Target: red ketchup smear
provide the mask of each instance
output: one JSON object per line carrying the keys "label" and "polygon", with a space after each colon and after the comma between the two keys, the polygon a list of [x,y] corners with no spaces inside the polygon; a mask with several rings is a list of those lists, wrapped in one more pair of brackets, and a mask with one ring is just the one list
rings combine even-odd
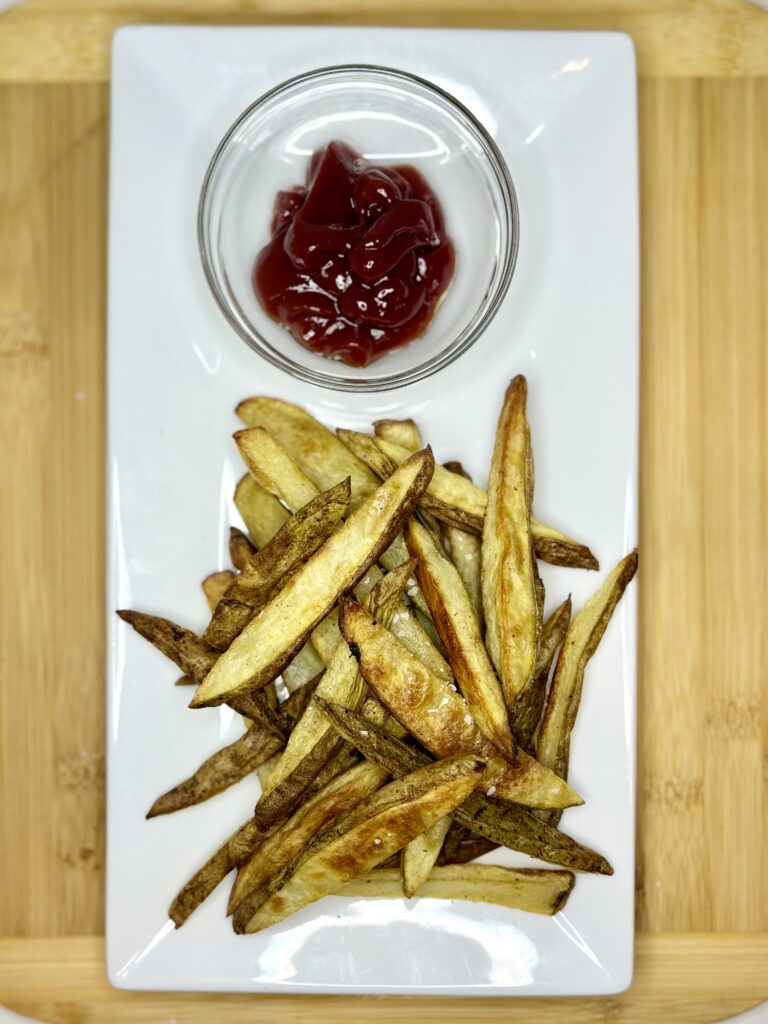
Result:
{"label": "red ketchup smear", "polygon": [[411,341],[424,333],[454,273],[455,248],[446,234],[442,208],[424,177],[413,166],[374,167],[346,144],[335,141],[314,153],[309,166],[306,185],[277,193],[269,243],[257,254],[252,283],[262,307],[306,348],[356,367],[364,367],[388,351]]}

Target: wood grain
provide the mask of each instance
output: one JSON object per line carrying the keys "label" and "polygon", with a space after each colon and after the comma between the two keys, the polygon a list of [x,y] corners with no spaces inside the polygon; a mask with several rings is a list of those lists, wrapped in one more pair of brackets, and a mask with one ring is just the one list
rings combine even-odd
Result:
{"label": "wood grain", "polygon": [[636,978],[629,992],[614,997],[570,999],[428,999],[401,997],[370,998],[264,995],[190,995],[124,992],[110,988],[103,974],[103,941],[97,938],[0,940],[0,1004],[52,1024],[146,1024],[163,1021],[191,1024],[269,1024],[279,1020],[315,1024],[401,1024],[404,1020],[425,1024],[485,1024],[509,1020],[542,1024],[589,1024],[595,1022],[690,1024],[719,1020],[754,1006],[765,993],[765,965],[768,960],[768,934],[750,935],[647,935],[638,938]]}
{"label": "wood grain", "polygon": [[615,0],[485,0],[469,5],[463,0],[389,0],[385,6],[378,0],[138,0],[78,0],[77,4],[56,0],[30,0],[0,16],[0,81],[106,81],[109,75],[111,35],[124,25],[148,23],[288,24],[293,23],[393,24],[489,27],[493,28],[604,30],[630,33],[636,45],[639,70],[644,75],[689,76],[732,76],[768,74],[768,16],[743,0],[636,0],[622,3]]}
{"label": "wood grain", "polygon": [[[765,531],[768,514],[768,445],[766,345],[768,322],[768,77],[768,40],[768,16],[735,0],[570,3],[485,0],[471,23],[563,27],[614,27],[633,31],[644,75],[640,89],[643,275],[641,474],[641,679],[638,825],[638,972],[632,992],[618,999],[520,1003],[215,997],[217,1021],[394,1019],[491,1021],[510,1015],[540,1021],[717,1020],[768,996],[768,802],[768,728]],[[320,20],[383,20],[360,0],[268,0],[264,3],[191,0],[61,3],[33,0],[0,16],[0,81],[36,83],[0,86],[0,583],[0,936],[0,1002],[51,1021],[210,1020],[212,999],[114,993],[103,977],[103,850],[104,292],[108,97],[106,85],[110,32],[119,24],[143,21],[284,21],[309,15]],[[417,14],[392,0],[386,15],[391,21],[458,24],[470,19],[459,0],[420,0]]]}
{"label": "wood grain", "polygon": [[3,527],[0,531],[0,839],[4,866],[0,902],[0,930],[5,934],[62,934],[101,930],[104,820],[104,648],[103,644],[104,566],[104,340],[106,93],[102,88],[6,88],[0,90],[0,504]]}

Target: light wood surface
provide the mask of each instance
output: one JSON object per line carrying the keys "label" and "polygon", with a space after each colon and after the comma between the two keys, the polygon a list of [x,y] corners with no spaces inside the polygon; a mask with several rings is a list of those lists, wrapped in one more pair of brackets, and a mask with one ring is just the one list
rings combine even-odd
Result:
{"label": "light wood surface", "polygon": [[211,1001],[197,997],[116,994],[107,987],[103,971],[104,769],[104,459],[105,261],[109,38],[114,26],[132,21],[285,21],[285,16],[369,20],[629,29],[637,42],[640,66],[643,280],[642,368],[640,761],[638,768],[638,971],[631,993],[618,999],[550,1002],[240,998],[216,999],[216,1019],[224,1021],[501,1020],[512,1014],[537,1021],[714,1021],[768,997],[768,809],[768,729],[765,532],[768,515],[768,372],[768,140],[768,15],[735,0],[579,4],[553,0],[538,5],[488,0],[470,17],[458,1],[419,0],[418,14],[391,0],[385,17],[346,0],[271,0],[267,3],[33,0],[0,16],[0,186],[0,732],[0,936],[0,1001],[48,1021],[210,1021]]}
{"label": "light wood surface", "polygon": [[119,992],[108,986],[103,973],[103,940],[95,937],[0,940],[0,1003],[21,1013],[56,1024],[276,1024],[281,1021],[304,1024],[403,1024],[404,1020],[426,1024],[495,1024],[509,1020],[531,1024],[650,1024],[688,1024],[692,1021],[719,1021],[758,1001],[765,990],[761,983],[768,958],[768,935],[659,934],[638,936],[636,979],[630,992],[610,998],[548,999],[426,999],[407,997],[292,997],[268,995],[195,995]]}

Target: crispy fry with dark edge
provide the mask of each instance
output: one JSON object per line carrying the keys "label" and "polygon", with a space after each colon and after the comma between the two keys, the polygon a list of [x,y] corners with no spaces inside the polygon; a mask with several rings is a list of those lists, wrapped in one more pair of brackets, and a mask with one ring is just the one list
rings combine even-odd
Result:
{"label": "crispy fry with dark edge", "polygon": [[507,713],[499,681],[489,659],[471,602],[457,569],[431,535],[422,525],[411,519],[406,531],[406,541],[410,554],[417,560],[416,575],[430,610],[431,616],[446,651],[460,689],[478,726],[484,734],[507,758],[514,759],[515,753]]}
{"label": "crispy fry with dark edge", "polygon": [[202,802],[238,782],[282,748],[284,742],[273,732],[254,724],[236,741],[218,751],[204,761],[192,776],[158,798],[147,813],[147,818],[170,813]]}
{"label": "crispy fry with dark edge", "polygon": [[[229,553],[231,561],[236,570],[242,571],[258,549],[256,547],[242,531],[235,527],[230,527],[229,544]],[[286,520],[288,515],[286,512]]]}
{"label": "crispy fry with dark edge", "polygon": [[529,752],[533,753],[531,741],[542,715],[550,670],[556,653],[565,635],[571,616],[571,600],[569,596],[553,613],[543,626],[541,639],[533,674],[528,684],[518,695],[510,722],[515,739]]}
{"label": "crispy fry with dark edge", "polygon": [[236,409],[237,416],[248,426],[264,428],[279,442],[317,488],[323,491],[347,477],[352,479],[351,509],[355,509],[377,489],[378,482],[368,469],[352,455],[332,432],[302,408],[275,398],[253,397],[241,402]]}
{"label": "crispy fry with dark edge", "polygon": [[[367,688],[359,672],[357,663],[345,644],[341,642],[315,692],[316,696],[342,703],[348,706],[356,706],[363,701]],[[269,781],[266,791],[280,782],[293,768],[331,729],[325,716],[314,703],[310,702],[288,741],[285,751]],[[401,593],[414,569],[414,562],[408,561],[392,572],[382,577],[364,599],[372,614],[385,623],[390,623],[401,604]]]}
{"label": "crispy fry with dark edge", "polygon": [[[230,895],[227,913],[232,913],[250,893],[281,873],[290,865],[319,830],[340,812],[348,808],[384,784],[388,777],[386,770],[365,761],[333,779],[295,812],[290,819],[259,846],[239,870]],[[253,912],[246,907],[241,915],[247,921]]]}
{"label": "crispy fry with dark edge", "polygon": [[191,707],[211,706],[220,703],[232,694],[248,690],[258,690],[275,678],[303,644],[311,631],[333,606],[341,594],[355,586],[399,531],[427,485],[434,466],[431,450],[416,454],[374,492],[297,572],[283,589],[267,604],[220,657],[192,699]]}
{"label": "crispy fry with dark edge", "polygon": [[435,864],[452,821],[451,816],[446,816],[435,823],[405,846],[401,853],[400,867],[402,894],[409,898],[417,896],[428,878]]}
{"label": "crispy fry with dark edge", "polygon": [[[421,508],[429,512],[440,521],[479,536],[482,534],[487,505],[487,495],[466,476],[455,472],[447,466],[436,466],[432,481],[421,502]],[[560,566],[593,569],[600,567],[597,560],[588,547],[532,517],[530,523],[536,555],[544,561]],[[400,464],[409,454],[408,449],[381,438],[376,438],[380,450],[395,464]],[[377,465],[384,467],[385,463],[377,458]]]}
{"label": "crispy fry with dark edge", "polygon": [[235,576],[231,570],[222,570],[210,574],[202,581],[202,588],[211,613],[214,613],[217,606]]}
{"label": "crispy fry with dark edge", "polygon": [[[494,865],[453,865],[435,868],[420,890],[420,898],[460,900],[498,904],[509,908],[547,915],[555,915],[564,907],[575,883],[574,875],[568,871],[522,868],[511,868]],[[377,868],[364,877],[346,884],[339,894],[346,897],[398,898],[398,871],[393,869]]]}
{"label": "crispy fry with dark edge", "polygon": [[461,841],[448,853],[442,850],[435,863],[439,866],[454,864],[466,864],[491,851],[498,848],[499,844],[481,837],[476,837]]}
{"label": "crispy fry with dark edge", "polygon": [[479,730],[463,697],[449,685],[436,678],[386,629],[377,623],[352,599],[344,598],[340,602],[339,628],[358,659],[363,677],[384,706],[435,756],[450,756],[459,752],[471,752],[493,761],[498,773],[493,781],[501,798],[530,806],[547,808],[571,806],[584,801],[552,772],[518,748],[513,763],[496,756],[498,751]]}
{"label": "crispy fry with dark edge", "polygon": [[412,452],[418,451],[424,446],[418,426],[413,419],[384,419],[376,421],[373,425],[375,435],[383,440],[397,444]]}
{"label": "crispy fry with dark edge", "polygon": [[[579,871],[610,875],[614,872],[602,855],[580,844],[564,833],[538,819],[522,806],[499,802],[479,793],[474,793],[452,813],[455,823],[498,844],[548,862]],[[428,755],[408,745],[370,717],[319,698],[317,702],[342,736],[360,751],[364,757],[386,769],[394,776],[402,776],[430,762]]]}
{"label": "crispy fry with dark edge", "polygon": [[[463,581],[476,615],[481,632],[484,626],[484,618],[482,606],[481,579],[481,541],[477,535],[449,524],[443,523],[442,528],[443,535],[449,546],[451,557]],[[445,469],[471,480],[459,462],[446,462]]]}
{"label": "crispy fry with dark edge", "polygon": [[539,758],[562,777],[567,778],[571,735],[580,703],[585,669],[588,662],[598,647],[614,611],[626,588],[636,573],[639,557],[636,549],[618,563],[599,589],[573,618],[564,639],[545,706],[544,714],[536,740],[536,748]]}
{"label": "crispy fry with dark edge", "polygon": [[[263,547],[286,521],[288,517],[288,512],[273,495],[259,485],[249,473],[240,479],[234,494],[234,502],[245,524],[251,539],[257,550]],[[237,564],[233,559],[234,567],[241,568]]]}
{"label": "crispy fry with dark edge", "polygon": [[260,801],[253,816],[240,827],[193,876],[180,891],[169,908],[169,916],[179,928],[194,910],[204,901],[229,872],[244,862],[258,845],[290,816],[305,794],[310,795],[329,781],[327,773],[317,771],[326,765],[330,757],[343,743],[338,735],[329,734],[265,800]]}
{"label": "crispy fry with dark edge", "polygon": [[183,673],[190,676],[198,683],[203,680],[218,659],[218,652],[211,650],[196,634],[167,619],[131,610],[118,610],[117,615],[131,626],[143,637],[175,663]]}
{"label": "crispy fry with dark edge", "polygon": [[364,875],[460,804],[475,786],[485,767],[484,762],[473,755],[462,755],[433,763],[387,785],[332,821],[312,842],[296,868],[277,891],[272,893],[244,926],[245,931],[253,933],[280,921],[290,914],[336,891],[353,878]]}
{"label": "crispy fry with dark edge", "polygon": [[251,558],[240,574],[233,578],[219,602],[203,639],[215,649],[225,650],[285,578],[310,557],[332,533],[349,507],[350,484],[348,478],[312,500],[290,517],[267,544]]}
{"label": "crispy fry with dark edge", "polygon": [[507,389],[498,423],[489,479],[488,502],[482,540],[482,592],[486,630],[485,639],[489,654],[500,676],[507,708],[513,712],[517,695],[528,684],[533,672],[540,635],[539,596],[537,592],[535,562],[530,527],[532,492],[532,474],[530,470],[530,438],[526,412],[527,386],[524,376],[514,378]]}

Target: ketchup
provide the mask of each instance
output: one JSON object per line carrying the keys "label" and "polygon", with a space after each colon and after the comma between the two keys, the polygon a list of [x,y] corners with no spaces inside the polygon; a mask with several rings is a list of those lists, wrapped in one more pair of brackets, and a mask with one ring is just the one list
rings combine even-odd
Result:
{"label": "ketchup", "polygon": [[375,167],[344,143],[334,141],[312,155],[305,185],[279,192],[274,205],[270,242],[258,253],[253,273],[253,288],[266,313],[284,326],[307,348],[355,367],[364,367],[388,351],[410,342],[425,331],[454,274],[455,250],[446,233],[442,208],[424,177],[413,166]]}

